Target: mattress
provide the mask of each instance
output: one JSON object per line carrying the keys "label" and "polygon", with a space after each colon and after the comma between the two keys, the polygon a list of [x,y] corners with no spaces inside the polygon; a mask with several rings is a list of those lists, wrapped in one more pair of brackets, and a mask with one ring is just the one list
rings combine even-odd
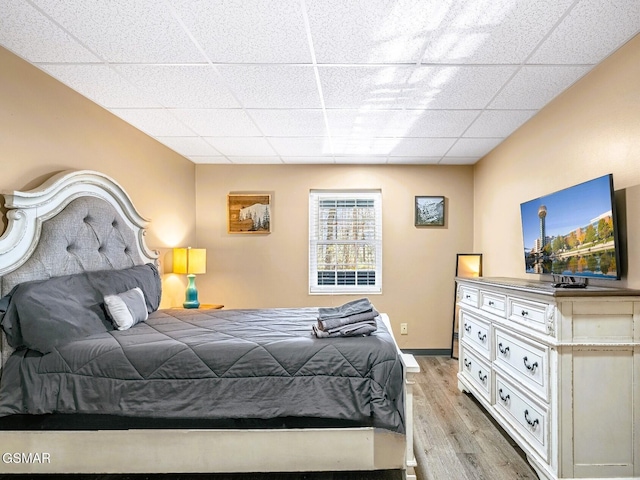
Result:
{"label": "mattress", "polygon": [[402,364],[393,338],[379,317],[377,332],[363,337],[316,338],[311,327],[317,320],[318,308],[295,309],[221,310],[159,310],[150,315],[148,320],[128,330],[98,333],[57,347],[46,355],[26,348],[14,352],[3,369],[0,387],[0,416],[21,414],[38,415],[51,413],[112,415],[141,418],[190,419],[249,419],[308,418],[342,420],[404,433]]}

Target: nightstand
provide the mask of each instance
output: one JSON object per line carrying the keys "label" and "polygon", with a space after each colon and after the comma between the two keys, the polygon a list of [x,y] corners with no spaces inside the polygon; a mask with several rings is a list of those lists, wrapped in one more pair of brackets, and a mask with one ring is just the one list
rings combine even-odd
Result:
{"label": "nightstand", "polygon": [[216,309],[220,309],[224,308],[224,305],[218,304],[200,304],[200,305],[198,309],[185,309],[185,308],[181,306],[175,307],[171,307],[171,309],[175,309],[196,310],[201,310]]}

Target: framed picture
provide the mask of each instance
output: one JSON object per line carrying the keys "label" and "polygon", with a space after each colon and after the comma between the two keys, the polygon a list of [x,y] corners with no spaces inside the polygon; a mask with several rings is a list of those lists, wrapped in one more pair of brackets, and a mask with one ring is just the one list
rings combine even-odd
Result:
{"label": "framed picture", "polygon": [[444,226],[445,222],[445,200],[444,196],[415,196],[415,226],[419,227],[426,226]]}
{"label": "framed picture", "polygon": [[267,234],[271,232],[271,195],[258,193],[256,194],[228,194],[227,201],[228,233],[263,234]]}

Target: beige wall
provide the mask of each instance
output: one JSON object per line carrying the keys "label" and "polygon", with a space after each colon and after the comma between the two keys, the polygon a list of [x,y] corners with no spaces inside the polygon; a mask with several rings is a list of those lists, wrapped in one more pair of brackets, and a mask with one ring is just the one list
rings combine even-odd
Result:
{"label": "beige wall", "polygon": [[[472,244],[472,167],[300,165],[245,166],[241,165],[198,165],[196,171],[197,234],[198,246],[208,248],[208,273],[197,279],[201,302],[221,303],[230,308],[319,306],[336,305],[358,297],[313,295],[308,294],[308,201],[310,189],[381,188],[383,197],[383,294],[368,296],[378,309],[389,314],[397,335],[400,323],[408,323],[409,335],[396,337],[403,348],[450,349],[454,290],[453,279],[456,253],[470,251]],[[229,192],[268,192],[272,194],[272,233],[267,235],[227,234],[226,199]],[[413,207],[415,195],[445,195],[447,222],[445,228],[415,228]]]}
{"label": "beige wall", "polygon": [[523,202],[608,173],[613,173],[617,204],[622,208],[621,223],[625,222],[628,271],[619,285],[640,289],[640,37],[637,36],[546,107],[489,155],[476,165],[474,192],[474,248],[484,254],[484,272],[486,276],[532,277],[525,275],[519,205]]}
{"label": "beige wall", "polygon": [[[24,61],[0,47],[0,191],[34,188],[53,174],[66,169],[85,169],[98,170],[111,176],[123,186],[142,215],[153,220],[147,236],[148,245],[155,249],[183,244],[195,238],[194,179],[195,167],[192,163]],[[0,233],[6,228],[6,221],[2,215]]]}

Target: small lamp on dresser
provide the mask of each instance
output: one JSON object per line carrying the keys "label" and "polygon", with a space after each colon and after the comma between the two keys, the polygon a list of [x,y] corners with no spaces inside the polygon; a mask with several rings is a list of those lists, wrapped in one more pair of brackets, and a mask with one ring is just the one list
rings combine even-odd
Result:
{"label": "small lamp on dresser", "polygon": [[197,249],[189,247],[185,248],[173,248],[173,273],[180,274],[187,274],[188,282],[185,294],[185,301],[182,306],[185,308],[199,308],[200,304],[198,300],[198,294],[195,282],[195,274],[206,274],[206,249]]}

